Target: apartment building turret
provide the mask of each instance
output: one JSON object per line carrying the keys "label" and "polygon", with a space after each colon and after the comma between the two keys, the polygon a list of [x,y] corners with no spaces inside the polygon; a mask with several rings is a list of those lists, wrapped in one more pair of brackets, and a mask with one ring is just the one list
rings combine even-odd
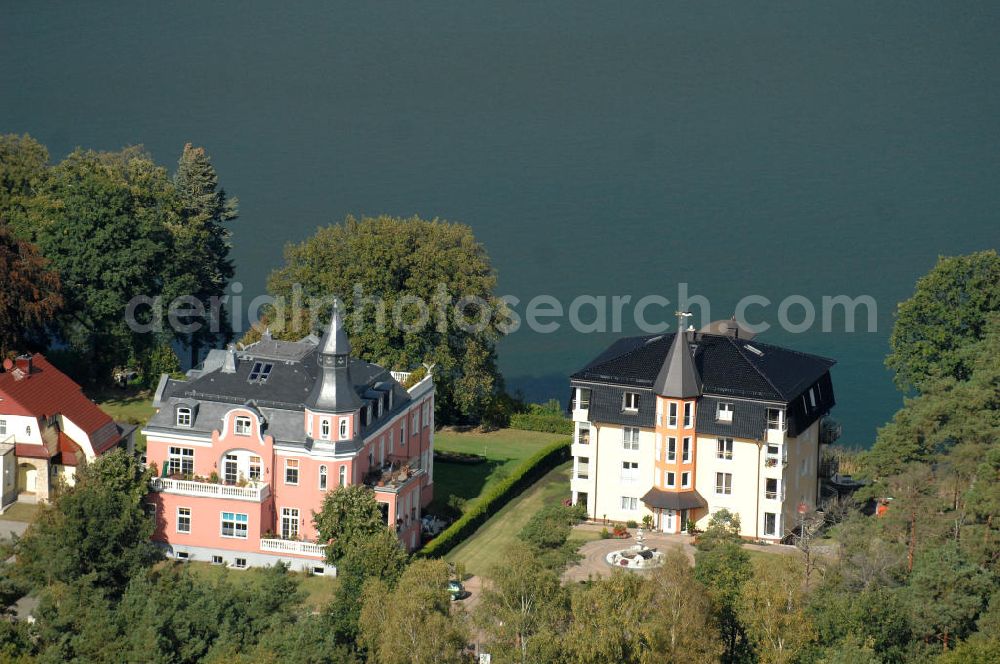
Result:
{"label": "apartment building turret", "polygon": [[571,376],[571,412],[574,422],[572,500],[585,505],[590,518],[626,521],[651,516],[657,531],[683,532],[691,521],[702,528],[713,511],[723,507],[740,515],[742,536],[780,541],[791,532],[799,504],[815,507],[818,493],[819,437],[820,420],[835,404],[829,370],[835,361],[756,341],[731,321],[715,322],[698,332],[686,325],[687,314],[680,313],[677,333],[627,338],[615,342],[588,365]]}

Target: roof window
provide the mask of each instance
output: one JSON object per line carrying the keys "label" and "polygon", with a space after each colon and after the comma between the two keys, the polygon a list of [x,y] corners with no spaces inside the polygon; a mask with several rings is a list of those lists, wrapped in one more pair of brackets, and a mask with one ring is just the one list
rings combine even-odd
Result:
{"label": "roof window", "polygon": [[248,382],[252,383],[256,382],[262,384],[266,382],[273,367],[272,363],[255,362],[248,377]]}

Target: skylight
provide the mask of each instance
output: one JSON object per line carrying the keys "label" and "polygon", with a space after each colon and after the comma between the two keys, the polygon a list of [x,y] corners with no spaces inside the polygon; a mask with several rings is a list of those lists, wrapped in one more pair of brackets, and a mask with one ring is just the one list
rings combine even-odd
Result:
{"label": "skylight", "polygon": [[272,363],[255,362],[252,367],[251,371],[248,378],[248,382],[254,383],[255,382],[262,383],[266,382],[273,367]]}
{"label": "skylight", "polygon": [[763,356],[764,352],[759,349],[751,345],[747,344],[745,347],[746,349],[759,356]]}

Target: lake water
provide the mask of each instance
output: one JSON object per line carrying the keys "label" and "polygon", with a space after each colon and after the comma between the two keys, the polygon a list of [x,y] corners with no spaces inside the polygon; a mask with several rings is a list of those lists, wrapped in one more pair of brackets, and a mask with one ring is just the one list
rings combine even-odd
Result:
{"label": "lake water", "polygon": [[[495,2],[223,2],[3,3],[0,13],[0,132],[31,132],[59,159],[77,145],[103,150],[143,142],[161,163],[172,164],[187,140],[207,147],[228,190],[240,197],[242,215],[235,229],[234,255],[245,296],[263,292],[266,274],[281,262],[281,246],[349,213],[435,216],[469,223],[499,270],[500,292],[526,300],[545,292],[567,303],[580,294],[676,297],[678,282],[711,300],[714,318],[728,317],[744,295],[760,294],[776,303],[789,295],[871,295],[879,303],[877,332],[768,332],[761,338],[834,357],[838,408],[848,444],[867,444],[901,402],[882,366],[894,308],[938,256],[997,246],[1000,191],[1000,4],[993,2],[633,2],[624,7],[588,0],[503,6]],[[517,332],[501,344],[501,365],[510,383],[533,398],[566,397],[566,378],[617,335],[579,334],[565,326],[553,335]],[[753,316],[775,323],[776,305]]]}

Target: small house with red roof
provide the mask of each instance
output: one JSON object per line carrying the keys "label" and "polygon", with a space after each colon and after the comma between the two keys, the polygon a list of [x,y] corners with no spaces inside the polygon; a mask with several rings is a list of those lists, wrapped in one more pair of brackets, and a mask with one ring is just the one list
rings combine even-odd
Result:
{"label": "small house with red roof", "polygon": [[81,387],[55,367],[41,353],[4,361],[0,377],[0,477],[2,481],[2,509],[19,499],[29,502],[48,501],[59,479],[72,484],[77,467],[120,445],[130,446],[136,427],[118,424],[83,394]]}

